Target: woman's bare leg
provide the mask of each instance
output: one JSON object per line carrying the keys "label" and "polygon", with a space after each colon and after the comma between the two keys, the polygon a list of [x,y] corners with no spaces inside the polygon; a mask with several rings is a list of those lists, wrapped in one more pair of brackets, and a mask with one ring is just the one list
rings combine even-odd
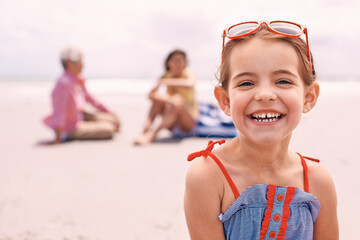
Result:
{"label": "woman's bare leg", "polygon": [[163,112],[164,104],[163,102],[157,101],[153,101],[152,105],[149,112],[147,119],[146,119],[144,128],[143,133],[148,132],[151,127],[156,117],[162,113]]}
{"label": "woman's bare leg", "polygon": [[160,130],[165,129],[172,129],[177,123],[181,129],[186,132],[190,132],[193,128],[195,124],[195,120],[189,109],[186,105],[185,101],[183,100],[181,96],[173,96],[168,99],[168,103],[164,107],[164,109],[161,123],[159,125],[154,131],[150,130],[146,131],[142,136],[141,141],[138,142],[138,144],[144,145],[155,141],[157,135]]}
{"label": "woman's bare leg", "polygon": [[152,99],[152,105],[149,111],[147,118],[146,118],[144,127],[143,132],[134,142],[134,144],[139,145],[143,145],[147,143],[149,138],[148,136],[151,131],[152,133],[151,128],[156,118],[157,117],[163,115],[164,107],[165,107],[165,103],[166,102],[155,99]]}

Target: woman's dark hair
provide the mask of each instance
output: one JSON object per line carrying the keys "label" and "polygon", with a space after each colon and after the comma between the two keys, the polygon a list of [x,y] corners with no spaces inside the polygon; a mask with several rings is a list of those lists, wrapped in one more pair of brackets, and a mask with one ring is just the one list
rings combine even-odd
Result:
{"label": "woman's dark hair", "polygon": [[187,58],[186,54],[183,50],[177,49],[173,50],[172,52],[170,52],[165,61],[165,70],[167,71],[171,70],[170,69],[168,65],[168,63],[173,56],[178,54],[183,56],[186,62],[187,62]]}

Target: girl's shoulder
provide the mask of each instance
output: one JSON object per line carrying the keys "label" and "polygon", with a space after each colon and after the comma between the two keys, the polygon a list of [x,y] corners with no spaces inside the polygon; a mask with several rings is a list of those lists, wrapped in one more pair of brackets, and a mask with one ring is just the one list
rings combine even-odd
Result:
{"label": "girl's shoulder", "polygon": [[201,156],[194,160],[188,170],[185,181],[186,192],[190,193],[193,197],[198,199],[203,198],[208,199],[213,197],[218,195],[220,200],[223,190],[224,186],[222,177],[219,172],[219,170],[215,163],[210,156],[205,157]]}
{"label": "girl's shoulder", "polygon": [[309,185],[309,191],[320,200],[328,198],[328,196],[333,195],[335,195],[335,188],[334,183],[330,174],[327,170],[325,170],[327,169],[317,162],[312,161],[310,160],[306,160]]}
{"label": "girl's shoulder", "polygon": [[217,189],[215,191],[222,191],[224,186],[224,177],[219,167],[220,161],[215,155],[208,153],[212,152],[211,150],[204,154],[205,150],[190,154],[188,160],[192,162],[187,173],[186,180],[186,184],[190,186],[198,187],[206,191],[210,191],[205,189],[207,188]]}
{"label": "girl's shoulder", "polygon": [[305,159],[307,167],[308,175],[310,183],[311,182],[313,182],[313,185],[320,185],[327,182],[331,180],[331,177],[329,173],[323,165],[322,167],[322,164],[316,161],[310,160],[312,159]]}
{"label": "girl's shoulder", "polygon": [[337,210],[337,197],[334,183],[330,174],[321,164],[311,161],[307,161],[308,169],[309,192],[316,197],[319,201],[321,205],[321,209],[315,223],[314,228],[314,239],[338,239],[338,233]]}
{"label": "girl's shoulder", "polygon": [[219,171],[218,167],[212,158],[209,156],[203,157],[205,156],[202,156],[197,158],[192,161],[187,174],[187,179],[194,180],[196,181],[194,182],[209,182],[209,181],[213,182],[219,175]]}

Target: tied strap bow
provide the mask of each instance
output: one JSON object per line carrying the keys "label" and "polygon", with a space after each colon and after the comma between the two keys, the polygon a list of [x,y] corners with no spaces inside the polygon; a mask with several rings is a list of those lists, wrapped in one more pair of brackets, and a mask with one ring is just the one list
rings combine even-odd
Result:
{"label": "tied strap bow", "polygon": [[208,145],[206,149],[201,151],[195,152],[189,155],[187,159],[189,161],[191,161],[196,158],[202,156],[205,158],[208,157],[209,153],[211,152],[214,147],[215,144],[219,144],[220,145],[226,142],[225,141],[223,138],[223,140],[212,142],[214,141],[209,141]]}

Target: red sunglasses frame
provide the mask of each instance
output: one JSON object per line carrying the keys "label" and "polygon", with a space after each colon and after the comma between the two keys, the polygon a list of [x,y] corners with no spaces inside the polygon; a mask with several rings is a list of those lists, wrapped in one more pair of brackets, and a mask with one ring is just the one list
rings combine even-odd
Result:
{"label": "red sunglasses frame", "polygon": [[[304,33],[306,37],[306,42],[308,54],[308,58],[310,67],[310,70],[313,71],[312,63],[311,58],[309,45],[308,36],[308,32],[307,27],[304,26],[290,21],[274,20],[276,21],[251,21],[243,22],[236,24],[224,29],[222,37],[223,37],[223,49],[224,51],[225,43],[225,37],[229,38],[230,39],[236,39],[247,36],[255,32],[259,29],[262,24],[266,24],[267,28],[272,32],[276,34],[277,34],[292,38],[298,38],[300,37],[302,33]],[[271,27],[271,23],[286,23],[294,25],[299,27],[301,31],[300,33],[296,35],[292,35],[284,33],[277,31]],[[258,24],[254,29],[247,33],[238,35],[236,36],[229,36],[229,30],[232,28],[242,24],[246,24],[248,23],[254,23]]]}

